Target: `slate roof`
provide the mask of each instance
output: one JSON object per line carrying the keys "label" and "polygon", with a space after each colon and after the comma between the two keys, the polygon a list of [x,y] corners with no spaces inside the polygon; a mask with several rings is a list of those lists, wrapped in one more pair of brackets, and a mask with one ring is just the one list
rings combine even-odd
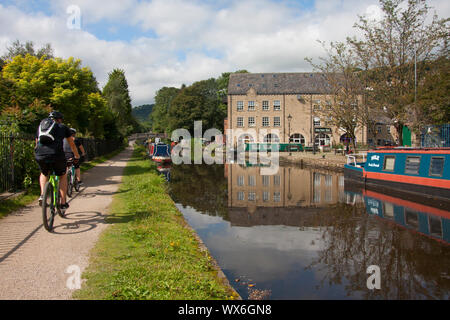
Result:
{"label": "slate roof", "polygon": [[240,73],[230,74],[228,90],[228,94],[235,95],[245,95],[253,87],[259,95],[268,94],[325,94],[330,93],[325,76],[320,73]]}

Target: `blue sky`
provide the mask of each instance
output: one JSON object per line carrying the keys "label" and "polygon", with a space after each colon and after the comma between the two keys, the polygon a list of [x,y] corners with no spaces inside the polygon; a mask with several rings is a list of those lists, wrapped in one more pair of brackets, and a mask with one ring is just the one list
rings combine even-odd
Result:
{"label": "blue sky", "polygon": [[[108,73],[114,68],[123,68],[126,73],[134,105],[153,102],[155,92],[163,86],[179,86],[212,77],[218,77],[224,72],[246,69],[252,72],[294,72],[311,71],[311,66],[305,61],[305,57],[317,58],[325,54],[317,41],[342,41],[347,36],[356,34],[352,27],[359,15],[377,16],[378,0],[209,0],[54,0],[0,0],[0,55],[4,53],[8,45],[15,40],[34,41],[37,46],[50,42],[57,55],[66,58],[73,56],[80,59],[93,70],[101,87],[106,83]],[[81,29],[68,29],[67,24],[69,16],[66,11],[70,5],[75,5],[80,9]],[[449,16],[450,4],[445,0],[430,0],[430,4],[436,8],[440,17]]]}

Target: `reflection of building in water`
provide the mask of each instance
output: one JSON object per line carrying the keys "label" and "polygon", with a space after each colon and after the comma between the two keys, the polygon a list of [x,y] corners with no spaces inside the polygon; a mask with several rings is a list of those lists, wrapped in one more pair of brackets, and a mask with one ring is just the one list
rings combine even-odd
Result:
{"label": "reflection of building in water", "polygon": [[251,211],[258,207],[299,207],[322,206],[331,205],[343,200],[344,190],[344,178],[341,176],[324,172],[290,167],[286,168],[280,167],[277,175],[261,175],[261,168],[257,167],[246,167],[236,164],[226,166],[228,182],[228,207],[247,207]]}

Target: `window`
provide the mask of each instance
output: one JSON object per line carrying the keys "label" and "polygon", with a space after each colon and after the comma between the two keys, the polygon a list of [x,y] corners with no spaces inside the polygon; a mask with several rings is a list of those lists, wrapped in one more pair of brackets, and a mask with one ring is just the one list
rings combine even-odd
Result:
{"label": "window", "polygon": [[281,104],[279,100],[275,100],[274,103],[274,110],[278,111],[281,110]]}
{"label": "window", "polygon": [[237,127],[242,127],[244,126],[244,122],[243,117],[237,117]]}
{"label": "window", "polygon": [[383,170],[388,171],[394,171],[395,163],[395,156],[385,156],[384,161],[384,163]]}
{"label": "window", "polygon": [[270,200],[269,197],[269,192],[265,192],[267,191],[263,192],[263,201],[265,201],[265,202]]}
{"label": "window", "polygon": [[320,118],[318,117],[314,117],[314,126],[320,126],[321,124]]}
{"label": "window", "polygon": [[254,111],[255,109],[255,101],[249,101],[248,104],[248,111]]}
{"label": "window", "polygon": [[244,186],[244,176],[238,176],[238,186]]}
{"label": "window", "polygon": [[430,176],[437,176],[442,177],[443,173],[444,165],[444,158],[442,157],[432,157],[431,159],[430,172]]}
{"label": "window", "polygon": [[256,186],[256,177],[254,176],[248,176],[248,185],[251,186]]}
{"label": "window", "polygon": [[290,139],[290,143],[299,143],[303,145],[305,145],[305,139],[303,135],[299,134],[295,134],[291,135]]}
{"label": "window", "polygon": [[267,134],[264,138],[264,142],[267,143],[279,143],[280,141],[279,137],[277,136],[279,135],[273,134]]}
{"label": "window", "polygon": [[275,192],[274,195],[273,200],[274,198],[274,202],[281,202],[281,193],[279,192]]}
{"label": "window", "polygon": [[264,127],[268,127],[269,125],[269,117],[263,117],[262,120],[262,126]]}
{"label": "window", "polygon": [[256,193],[254,192],[249,192],[248,196],[248,200],[251,201],[255,201],[256,199]]}
{"label": "window", "polygon": [[385,128],[387,128],[387,133],[390,134],[391,134],[391,128],[389,125]]}
{"label": "window", "polygon": [[419,173],[420,163],[421,158],[420,157],[416,157],[408,156],[406,160],[405,167],[405,173],[408,174],[417,174]]}
{"label": "window", "polygon": [[237,101],[237,111],[243,111],[244,104],[243,101]]}
{"label": "window", "polygon": [[270,182],[270,176],[262,176],[262,181],[264,186],[269,186]]}
{"label": "window", "polygon": [[279,175],[275,175],[277,176],[274,176],[274,185],[276,186],[280,186],[281,178]]}
{"label": "window", "polygon": [[239,201],[241,201],[245,200],[245,196],[244,192],[238,192],[237,197]]}
{"label": "window", "polygon": [[281,125],[280,117],[274,117],[274,127],[280,127]]}
{"label": "window", "polygon": [[439,238],[442,238],[442,221],[440,217],[429,215],[429,226],[430,234]]}
{"label": "window", "polygon": [[255,117],[249,117],[248,120],[248,126],[251,127],[255,127]]}
{"label": "window", "polygon": [[384,216],[385,218],[394,219],[394,208],[393,204],[386,202],[384,204]]}
{"label": "window", "polygon": [[264,111],[268,111],[269,109],[269,101],[263,101],[262,104],[262,110]]}

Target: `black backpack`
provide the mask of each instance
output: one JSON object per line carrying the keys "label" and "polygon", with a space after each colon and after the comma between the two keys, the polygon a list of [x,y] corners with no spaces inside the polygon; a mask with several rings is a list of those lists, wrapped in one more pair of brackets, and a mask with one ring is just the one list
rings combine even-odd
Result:
{"label": "black backpack", "polygon": [[54,129],[56,125],[56,123],[53,119],[49,118],[45,118],[47,119],[42,120],[39,126],[38,136],[38,140],[40,143],[45,145],[50,144],[55,141],[54,133]]}

